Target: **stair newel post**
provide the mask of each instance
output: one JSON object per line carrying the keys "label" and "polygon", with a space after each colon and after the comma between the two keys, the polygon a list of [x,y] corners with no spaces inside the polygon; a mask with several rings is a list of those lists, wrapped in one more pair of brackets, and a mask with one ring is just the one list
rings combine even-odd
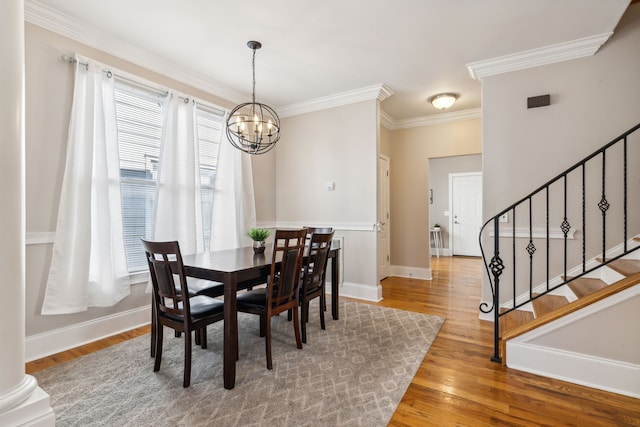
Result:
{"label": "stair newel post", "polygon": [[502,363],[502,360],[500,355],[499,340],[500,335],[499,322],[499,291],[500,287],[499,278],[504,268],[503,262],[499,255],[499,216],[495,216],[493,220],[494,232],[494,254],[491,260],[490,265],[494,283],[493,307],[494,313],[494,355],[491,360],[495,362]]}

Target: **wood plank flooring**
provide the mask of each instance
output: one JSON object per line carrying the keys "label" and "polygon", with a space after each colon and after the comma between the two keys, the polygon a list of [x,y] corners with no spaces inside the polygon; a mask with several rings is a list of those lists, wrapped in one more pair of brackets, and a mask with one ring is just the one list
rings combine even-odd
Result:
{"label": "wood plank flooring", "polygon": [[[493,324],[478,319],[482,277],[481,261],[477,258],[455,257],[432,258],[433,280],[429,281],[391,277],[382,282],[383,300],[377,305],[437,315],[447,319],[392,418],[390,426],[640,426],[640,400],[517,371],[490,361],[493,351]],[[149,332],[149,328],[142,328],[27,364],[27,373],[33,372]]]}

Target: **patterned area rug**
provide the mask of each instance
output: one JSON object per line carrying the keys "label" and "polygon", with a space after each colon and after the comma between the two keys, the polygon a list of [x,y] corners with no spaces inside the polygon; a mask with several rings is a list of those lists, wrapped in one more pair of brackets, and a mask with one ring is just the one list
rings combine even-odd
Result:
{"label": "patterned area rug", "polygon": [[236,388],[225,391],[222,382],[222,321],[208,327],[208,349],[194,347],[191,386],[185,390],[182,386],[183,366],[183,339],[174,337],[172,331],[166,330],[161,370],[153,373],[153,359],[149,357],[149,335],[140,337],[34,374],[41,388],[50,394],[57,426],[361,426],[386,426],[444,321],[438,317],[364,304],[341,301],[340,319],[334,322],[327,311],[325,332],[320,329],[317,306],[312,306],[304,350],[296,349],[292,326],[284,314],[273,319],[273,371],[267,370],[263,339],[258,336],[258,316],[239,313],[240,360],[237,365]]}

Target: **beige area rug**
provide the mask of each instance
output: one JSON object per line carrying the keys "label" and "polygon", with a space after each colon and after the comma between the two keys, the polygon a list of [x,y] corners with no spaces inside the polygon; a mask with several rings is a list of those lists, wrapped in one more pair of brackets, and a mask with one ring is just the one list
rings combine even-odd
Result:
{"label": "beige area rug", "polygon": [[312,305],[307,340],[303,350],[296,349],[293,329],[285,314],[273,319],[273,371],[267,370],[263,339],[258,336],[258,316],[239,313],[240,360],[237,365],[236,388],[225,391],[222,381],[222,321],[208,327],[208,349],[194,347],[191,386],[185,390],[182,386],[183,366],[183,340],[166,330],[161,371],[153,373],[153,360],[149,355],[149,335],[143,336],[34,374],[40,387],[50,394],[58,426],[368,426],[386,426],[445,320],[439,317],[358,303],[341,301],[340,319],[335,322],[327,311],[325,331],[320,330],[317,307]]}

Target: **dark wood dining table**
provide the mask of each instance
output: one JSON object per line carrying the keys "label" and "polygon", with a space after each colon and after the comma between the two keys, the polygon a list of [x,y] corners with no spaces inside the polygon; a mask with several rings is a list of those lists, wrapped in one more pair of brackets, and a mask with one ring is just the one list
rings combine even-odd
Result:
{"label": "dark wood dining table", "polygon": [[[224,283],[224,354],[223,358],[224,386],[227,390],[235,387],[238,334],[236,292],[265,282],[270,271],[272,256],[271,248],[267,248],[263,254],[254,254],[253,247],[244,247],[242,248],[209,252],[183,256],[183,262],[186,275],[195,278],[216,281]],[[328,255],[331,260],[331,298],[332,316],[335,321],[339,318],[338,304],[339,272],[339,248],[333,248]]]}

